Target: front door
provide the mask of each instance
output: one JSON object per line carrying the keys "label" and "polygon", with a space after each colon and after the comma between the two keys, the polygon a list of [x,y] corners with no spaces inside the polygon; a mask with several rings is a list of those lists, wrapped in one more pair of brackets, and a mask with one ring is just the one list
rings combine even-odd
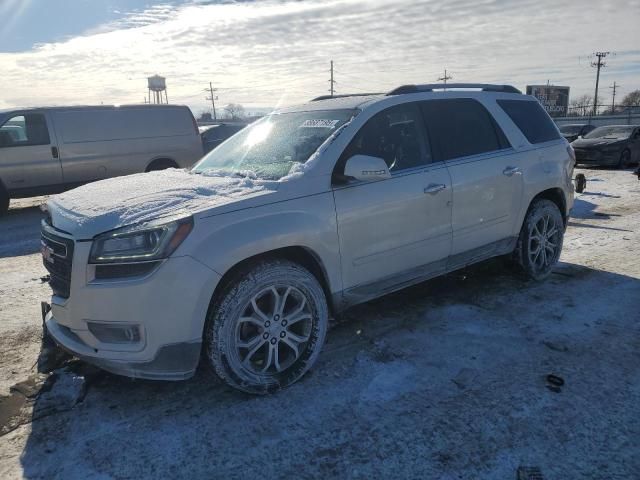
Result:
{"label": "front door", "polygon": [[433,164],[424,133],[420,111],[416,104],[401,104],[378,113],[363,126],[343,153],[336,168],[336,173],[342,173],[347,159],[356,154],[369,155],[384,158],[393,177],[385,180],[369,182],[350,181],[343,185],[333,185],[341,253],[344,289],[363,300],[385,293],[421,277],[428,276],[444,271],[451,244],[451,184],[448,171],[443,162]]}
{"label": "front door", "polygon": [[63,184],[62,171],[56,144],[52,139],[45,114],[41,113],[24,112],[14,114],[0,126],[0,177],[7,188],[10,192],[31,191],[37,192],[37,188]]}

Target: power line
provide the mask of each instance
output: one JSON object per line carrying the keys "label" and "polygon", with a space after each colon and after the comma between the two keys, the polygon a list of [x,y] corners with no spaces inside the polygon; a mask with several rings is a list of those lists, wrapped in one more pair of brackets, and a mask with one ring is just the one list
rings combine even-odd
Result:
{"label": "power line", "polygon": [[614,81],[613,85],[608,88],[612,89],[612,108],[611,110],[613,115],[615,112],[615,100],[617,89],[621,86]]}
{"label": "power line", "polygon": [[334,95],[334,84],[336,83],[334,79],[334,64],[332,59],[330,62],[330,81],[329,79],[330,85],[330,94],[332,98]]}
{"label": "power line", "polygon": [[601,68],[605,67],[607,65],[602,60],[608,56],[611,52],[595,52],[593,55],[597,57],[597,61],[591,62],[591,66],[597,69],[595,89],[594,100],[593,115],[596,116],[597,114],[598,98],[599,80],[600,72]]}
{"label": "power line", "polygon": [[446,88],[447,81],[454,78],[452,76],[447,74],[447,71],[445,67],[444,72],[444,76],[437,79],[439,81],[443,81]]}
{"label": "power line", "polygon": [[212,84],[212,82],[209,82],[209,89],[205,89],[205,91],[209,91],[210,93],[210,97],[205,97],[206,100],[210,100],[211,102],[213,114],[213,120],[216,121],[217,119],[215,104],[215,101],[218,97],[214,95],[214,91],[217,89],[213,89]]}

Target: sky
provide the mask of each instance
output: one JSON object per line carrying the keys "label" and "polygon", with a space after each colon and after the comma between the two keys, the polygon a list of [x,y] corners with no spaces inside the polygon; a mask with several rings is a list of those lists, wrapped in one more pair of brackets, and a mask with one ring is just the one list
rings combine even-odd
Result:
{"label": "sky", "polygon": [[46,105],[142,103],[147,93],[145,78],[156,73],[166,77],[169,102],[188,104],[196,114],[211,109],[204,90],[213,81],[219,106],[239,102],[249,111],[303,102],[329,91],[329,61],[334,60],[336,93],[383,92],[403,84],[435,82],[446,70],[454,82],[508,83],[524,90],[527,84],[569,85],[572,98],[594,92],[595,70],[591,65],[593,51],[611,51],[601,75],[600,101],[610,102],[612,82],[619,83],[618,98],[640,86],[640,0],[297,0],[234,1],[194,0],[171,1],[133,0],[0,0],[0,108]]}

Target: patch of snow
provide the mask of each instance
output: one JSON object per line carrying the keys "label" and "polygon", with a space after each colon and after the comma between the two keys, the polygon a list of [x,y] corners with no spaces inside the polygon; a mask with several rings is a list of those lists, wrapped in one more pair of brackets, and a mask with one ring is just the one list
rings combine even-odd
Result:
{"label": "patch of snow", "polygon": [[191,214],[198,211],[232,202],[268,190],[269,183],[255,180],[255,176],[248,172],[245,177],[225,175],[219,171],[212,171],[196,175],[180,169],[168,169],[166,170],[113,178],[86,185],[53,197],[48,202],[48,207],[55,225],[63,230],[91,236],[104,231],[128,225],[142,223],[163,218]]}

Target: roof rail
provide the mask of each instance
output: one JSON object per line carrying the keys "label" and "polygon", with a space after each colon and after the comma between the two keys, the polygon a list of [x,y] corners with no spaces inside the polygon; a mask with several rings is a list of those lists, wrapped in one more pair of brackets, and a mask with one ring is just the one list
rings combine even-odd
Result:
{"label": "roof rail", "polygon": [[479,84],[469,83],[451,83],[449,84],[434,84],[412,85],[405,85],[398,87],[386,94],[389,95],[396,95],[412,93],[427,92],[431,92],[435,90],[472,89],[479,89],[483,91],[511,93],[516,93],[521,94],[522,92],[516,88],[510,85]]}
{"label": "roof rail", "polygon": [[378,92],[376,93],[357,93],[351,94],[329,95],[324,95],[316,97],[311,100],[311,102],[338,98],[342,98],[362,96],[381,95],[385,94],[384,93]]}

